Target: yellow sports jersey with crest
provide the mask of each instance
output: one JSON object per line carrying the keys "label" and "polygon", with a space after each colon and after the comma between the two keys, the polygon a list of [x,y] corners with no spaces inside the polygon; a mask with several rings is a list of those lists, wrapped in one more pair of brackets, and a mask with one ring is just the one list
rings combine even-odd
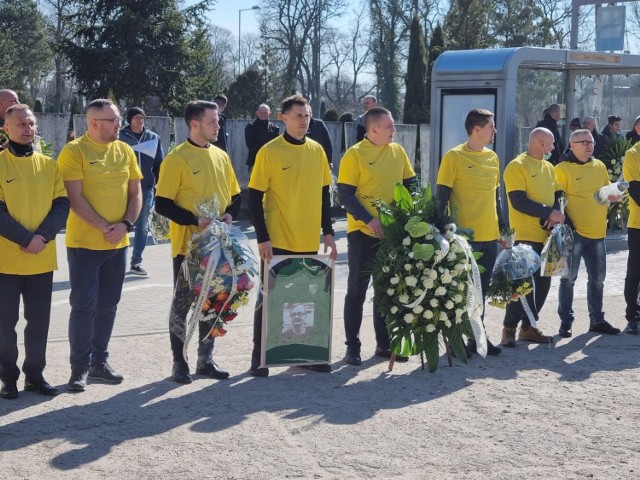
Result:
{"label": "yellow sports jersey with crest", "polygon": [[[624,158],[623,171],[623,176],[626,182],[630,182],[635,181],[640,183],[640,143],[637,143],[636,145],[627,151]],[[628,227],[640,229],[640,207],[630,195],[629,197],[629,210]]]}
{"label": "yellow sports jersey with crest", "polygon": [[[176,205],[191,212],[196,216],[201,216],[198,207],[217,196],[220,206],[220,215],[224,213],[225,209],[230,205],[232,196],[237,195],[241,192],[230,158],[226,152],[212,145],[205,148],[196,146],[188,142],[184,142],[171,151],[161,164],[160,176],[156,189],[156,195],[173,200]],[[203,230],[196,225],[182,225],[170,221],[170,232],[172,257],[179,255],[187,255],[189,241],[194,234]]]}
{"label": "yellow sports jersey with crest", "polygon": [[[0,202],[4,202],[11,217],[29,231],[34,232],[38,229],[51,210],[53,199],[67,196],[61,174],[55,161],[37,152],[27,157],[14,156],[8,149],[0,152]],[[20,245],[0,236],[0,274],[33,275],[52,271],[57,269],[56,247],[55,240],[48,242],[44,250],[36,255],[23,251]]]}
{"label": "yellow sports jersey with crest", "polygon": [[[136,155],[129,145],[118,140],[103,145],[93,141],[87,133],[80,137],[64,146],[58,158],[58,164],[64,181],[82,180],[82,194],[94,210],[109,223],[116,224],[123,220],[128,202],[128,189],[129,181],[143,178],[139,168]],[[129,243],[129,236],[125,235],[122,241],[117,244],[109,243],[104,237],[103,232],[82,220],[72,209],[69,214],[66,232],[66,246],[72,248],[84,248],[94,250],[108,250],[126,247]]]}
{"label": "yellow sports jersey with crest", "polygon": [[564,161],[558,164],[555,168],[559,189],[565,192],[567,199],[566,213],[571,220],[578,234],[584,237],[592,239],[600,239],[606,236],[608,206],[598,204],[593,195],[602,187],[610,184],[607,168],[601,161],[594,159],[586,163],[579,163]]}
{"label": "yellow sports jersey with crest", "polygon": [[446,153],[442,159],[437,178],[437,184],[446,186],[452,189],[449,201],[449,209],[454,218],[456,224],[461,227],[474,229],[474,241],[490,241],[499,239],[499,233],[496,198],[496,191],[499,186],[500,177],[499,160],[496,153],[485,147],[480,152],[472,150],[464,143],[453,148]]}
{"label": "yellow sports jersey with crest", "polygon": [[[536,159],[524,152],[514,159],[507,165],[504,171],[504,181],[507,194],[514,191],[524,191],[528,199],[550,207],[554,206],[557,187],[555,171],[553,166],[549,161]],[[550,231],[541,227],[539,218],[530,216],[515,209],[511,204],[511,200],[508,198],[510,226],[514,228],[516,240],[528,241],[542,243],[546,241]]]}
{"label": "yellow sports jersey with crest", "polygon": [[309,252],[318,250],[320,243],[321,211],[322,205],[322,188],[331,184],[331,175],[325,153],[320,144],[308,138],[301,145],[290,143],[281,135],[262,147],[258,152],[249,183],[250,188],[264,192],[263,204],[267,229],[273,247],[279,248],[295,252]]}
{"label": "yellow sports jersey with crest", "polygon": [[[388,203],[393,200],[395,185],[406,179],[414,177],[415,173],[408,157],[402,146],[396,143],[380,146],[375,145],[366,138],[349,148],[341,160],[338,178],[338,182],[356,187],[356,197],[360,203],[374,218],[378,218],[378,213],[373,203],[377,199]],[[347,231],[352,232],[358,230],[370,236],[375,236],[364,221],[355,219],[352,215],[347,214]]]}

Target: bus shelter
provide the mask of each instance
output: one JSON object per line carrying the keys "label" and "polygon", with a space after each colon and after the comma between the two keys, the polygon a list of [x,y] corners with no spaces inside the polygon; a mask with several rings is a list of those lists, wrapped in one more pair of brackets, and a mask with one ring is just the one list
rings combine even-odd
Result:
{"label": "bus shelter", "polygon": [[521,47],[517,48],[447,51],[438,57],[432,71],[430,142],[429,157],[422,163],[422,180],[435,184],[441,158],[447,150],[465,141],[467,137],[464,127],[465,114],[472,108],[484,108],[494,112],[497,131],[494,145],[488,145],[499,155],[502,170],[508,162],[527,148],[528,134],[542,117],[543,110],[552,103],[561,104],[563,118],[558,122],[563,138],[568,139],[568,125],[571,118],[591,116],[596,119],[599,131],[607,124],[607,115],[615,114],[622,117],[623,129],[632,130],[634,118],[640,114],[640,55],[614,54],[583,51]]}

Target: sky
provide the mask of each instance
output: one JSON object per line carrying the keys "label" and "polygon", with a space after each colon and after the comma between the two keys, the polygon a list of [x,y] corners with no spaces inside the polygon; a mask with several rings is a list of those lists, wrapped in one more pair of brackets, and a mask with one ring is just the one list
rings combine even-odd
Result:
{"label": "sky", "polygon": [[[261,3],[255,0],[218,0],[217,4],[209,13],[209,17],[213,24],[230,30],[236,42],[238,38],[238,21],[240,9],[249,9],[253,6]],[[242,11],[242,16],[241,31],[242,35],[249,33],[259,34],[259,28],[258,21],[260,10]]]}

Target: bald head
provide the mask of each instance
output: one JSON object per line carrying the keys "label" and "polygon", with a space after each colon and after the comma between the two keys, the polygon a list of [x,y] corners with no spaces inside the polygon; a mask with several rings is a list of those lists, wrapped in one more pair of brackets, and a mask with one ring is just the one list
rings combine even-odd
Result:
{"label": "bald head", "polygon": [[554,150],[554,137],[551,131],[542,127],[533,129],[529,136],[528,154],[535,159],[542,160],[546,154]]}
{"label": "bald head", "polygon": [[15,91],[8,89],[2,89],[0,92],[0,120],[4,120],[5,115],[6,111],[11,105],[18,104],[19,100],[17,95]]}

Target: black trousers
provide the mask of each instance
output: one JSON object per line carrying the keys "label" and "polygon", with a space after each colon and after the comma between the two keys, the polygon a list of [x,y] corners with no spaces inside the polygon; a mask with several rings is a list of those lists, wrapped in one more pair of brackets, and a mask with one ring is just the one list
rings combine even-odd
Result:
{"label": "black trousers", "polygon": [[626,304],[626,317],[627,321],[640,320],[640,307],[637,302],[638,290],[640,283],[640,229],[632,228],[628,228],[628,258],[626,276],[625,280],[624,293]]}
{"label": "black trousers", "polygon": [[[173,260],[173,272],[174,294],[171,307],[170,331],[170,343],[174,362],[186,363],[183,355],[183,351],[186,325],[186,319],[192,303],[184,299],[189,293],[188,286],[184,285],[184,289],[175,289],[177,282],[179,272],[184,259],[186,255],[178,255],[171,260]],[[214,345],[214,338],[208,338],[198,344],[198,358],[206,362],[212,354]],[[201,340],[208,332],[209,328],[205,322],[200,322],[199,329],[199,333]]]}
{"label": "black trousers", "polygon": [[[533,314],[536,321],[538,321],[540,312],[545,302],[548,295],[551,283],[551,277],[540,276],[540,268],[533,275],[535,290],[535,296],[533,292],[526,296],[526,300]],[[503,324],[505,327],[516,328],[519,322],[522,321],[522,327],[526,328],[530,326],[530,321],[524,309],[520,300],[507,303]],[[515,244],[530,245],[539,256],[542,251],[544,243],[522,241]]]}
{"label": "black trousers", "polygon": [[46,364],[46,349],[50,319],[53,271],[40,274],[28,275],[0,274],[0,307],[2,311],[0,315],[0,379],[6,382],[15,382],[19,377],[20,371],[17,365],[18,356],[17,337],[15,328],[19,319],[20,296],[24,305],[24,317],[27,323],[24,332],[25,358],[22,368],[26,378],[32,382],[40,382],[43,378],[42,374]]}
{"label": "black trousers", "polygon": [[[359,352],[361,344],[359,337],[363,316],[363,307],[372,274],[372,266],[379,247],[379,240],[359,231],[347,233],[348,249],[348,263],[349,267],[347,289],[344,304],[344,323],[346,342],[348,348]],[[374,302],[373,309],[373,321],[377,347],[387,350],[389,349],[389,336],[385,320],[379,311],[378,306]]]}
{"label": "black trousers", "polygon": [[[254,369],[258,368],[260,364],[263,317],[263,298],[262,289],[264,287],[265,281],[264,261],[261,261],[260,270],[260,278],[262,287],[259,290],[254,312],[253,335],[253,349],[251,359],[251,368]],[[273,255],[317,255],[317,251],[311,252],[296,252],[273,247]]]}

